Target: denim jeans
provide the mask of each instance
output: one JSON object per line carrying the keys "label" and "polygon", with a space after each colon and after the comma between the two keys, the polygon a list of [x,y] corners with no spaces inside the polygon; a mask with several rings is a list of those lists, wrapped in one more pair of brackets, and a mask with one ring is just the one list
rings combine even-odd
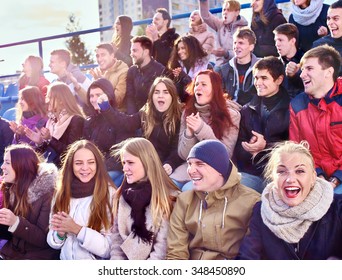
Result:
{"label": "denim jeans", "polygon": [[240,172],[241,176],[241,184],[251,188],[260,193],[260,195],[265,187],[265,184],[262,178],[254,175],[249,174],[244,172]]}

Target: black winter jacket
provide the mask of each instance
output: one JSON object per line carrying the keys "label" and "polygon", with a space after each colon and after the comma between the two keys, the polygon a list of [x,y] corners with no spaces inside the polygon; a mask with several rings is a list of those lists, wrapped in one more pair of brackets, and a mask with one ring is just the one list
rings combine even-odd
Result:
{"label": "black winter jacket", "polygon": [[141,68],[136,65],[132,65],[129,69],[127,74],[126,91],[126,106],[128,114],[132,114],[139,111],[145,104],[147,100],[148,94],[152,84],[156,77],[163,75],[165,67],[153,59],[148,63],[148,64]]}
{"label": "black winter jacket", "polygon": [[235,149],[235,153],[238,169],[241,172],[245,172],[259,177],[262,174],[265,163],[265,161],[260,162],[260,160],[265,154],[265,152],[260,152],[253,161],[252,159],[252,155],[248,152],[244,150],[241,144],[244,141],[249,142],[252,136],[253,136],[252,131],[253,130],[263,135],[266,141],[266,148],[270,148],[277,142],[289,139],[289,107],[290,99],[286,91],[282,86],[277,94],[281,94],[281,99],[275,107],[268,113],[262,104],[262,100],[258,95],[254,96],[250,103],[245,104],[240,112],[241,116],[239,135]]}

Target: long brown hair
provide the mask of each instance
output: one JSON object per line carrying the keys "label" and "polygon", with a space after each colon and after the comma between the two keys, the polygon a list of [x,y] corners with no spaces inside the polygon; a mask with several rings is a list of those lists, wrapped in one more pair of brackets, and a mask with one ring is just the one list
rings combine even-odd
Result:
{"label": "long brown hair", "polygon": [[115,30],[112,38],[112,42],[117,48],[121,50],[125,50],[125,47],[129,49],[131,45],[131,41],[130,41],[132,37],[131,34],[133,28],[133,24],[132,20],[129,16],[121,15],[116,18],[119,20],[121,28],[121,34],[118,34]]}
{"label": "long brown hair", "polygon": [[61,170],[61,175],[57,183],[57,186],[54,197],[55,202],[53,206],[52,212],[55,213],[62,211],[68,213],[70,212],[71,186],[73,179],[75,176],[73,172],[73,166],[74,156],[77,151],[83,148],[87,149],[93,153],[95,158],[96,163],[95,186],[92,201],[90,207],[90,214],[87,226],[99,232],[102,228],[109,229],[113,222],[113,217],[108,218],[108,213],[111,213],[110,189],[111,187],[115,188],[108,174],[103,160],[103,156],[98,148],[91,142],[87,140],[80,140],[73,143],[68,149],[65,157],[63,160],[63,164]]}
{"label": "long brown hair", "polygon": [[146,105],[142,108],[143,131],[144,137],[148,139],[150,136],[157,122],[159,122],[158,117],[158,112],[153,102],[153,96],[155,89],[158,84],[163,83],[166,87],[168,91],[172,98],[170,106],[163,115],[163,126],[165,133],[169,136],[175,135],[181,118],[181,105],[179,101],[177,90],[172,80],[166,77],[157,77],[154,81],[150,89]]}
{"label": "long brown hair", "polygon": [[[258,21],[260,21],[266,26],[269,22],[269,21],[266,16],[264,12],[264,7],[262,7],[261,11],[258,13],[253,12],[252,15],[251,25],[253,28],[257,28],[258,26]],[[264,0],[262,5],[264,6]]]}
{"label": "long brown hair", "polygon": [[[38,87],[34,86],[26,86],[24,89],[20,90],[18,95],[20,100],[21,97],[27,104],[29,108],[29,111],[33,112],[36,115],[40,115],[43,117],[47,115],[47,108],[44,97]],[[22,118],[23,114],[23,112],[21,106],[19,105],[19,101],[18,101],[16,106],[17,110],[16,119],[19,123]]]}
{"label": "long brown hair", "polygon": [[[20,215],[26,218],[31,208],[31,206],[28,201],[28,191],[29,187],[36,177],[38,173],[39,164],[42,162],[41,158],[34,150],[34,149],[27,144],[17,144],[15,145],[10,145],[5,149],[5,153],[10,153],[11,161],[11,165],[15,173],[15,182],[11,184],[9,183],[3,183],[1,187],[4,194],[4,207],[12,210],[15,215]],[[10,202],[10,193],[14,194],[14,200]]]}
{"label": "long brown hair", "polygon": [[224,97],[224,91],[223,93],[221,78],[219,74],[211,70],[204,70],[197,73],[192,82],[188,87],[187,91],[190,96],[185,106],[185,117],[191,115],[192,113],[196,114],[197,110],[195,106],[196,100],[194,90],[196,80],[199,75],[209,75],[212,87],[212,98],[210,102],[211,114],[211,120],[210,125],[215,135],[218,139],[222,139],[226,127],[236,126],[232,122],[231,117],[229,111],[227,107],[226,99]]}

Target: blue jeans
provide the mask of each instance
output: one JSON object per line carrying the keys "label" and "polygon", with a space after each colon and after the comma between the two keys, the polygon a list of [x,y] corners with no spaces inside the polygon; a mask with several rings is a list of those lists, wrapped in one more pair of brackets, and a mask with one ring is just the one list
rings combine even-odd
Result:
{"label": "blue jeans", "polygon": [[110,176],[114,183],[117,187],[120,187],[123,181],[124,177],[124,176],[123,172],[119,171],[108,171],[109,176]]}
{"label": "blue jeans", "polygon": [[260,195],[265,187],[265,184],[262,178],[254,175],[249,174],[244,172],[240,172],[241,176],[241,180],[240,182],[241,184],[251,188],[260,193]]}
{"label": "blue jeans", "polygon": [[339,185],[334,188],[334,193],[337,194],[342,194],[342,184]]}
{"label": "blue jeans", "polygon": [[171,178],[174,184],[181,190],[182,190],[182,188],[184,184],[184,183]]}
{"label": "blue jeans", "polygon": [[182,188],[182,192],[190,190],[193,190],[193,185],[192,181],[189,181],[185,183]]}

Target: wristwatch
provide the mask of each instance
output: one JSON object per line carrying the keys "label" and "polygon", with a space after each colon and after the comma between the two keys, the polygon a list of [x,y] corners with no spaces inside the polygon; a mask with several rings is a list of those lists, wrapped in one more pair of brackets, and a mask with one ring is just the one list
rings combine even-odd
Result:
{"label": "wristwatch", "polygon": [[329,182],[333,183],[336,187],[337,186],[341,184],[340,180],[336,177],[333,176],[329,178]]}

